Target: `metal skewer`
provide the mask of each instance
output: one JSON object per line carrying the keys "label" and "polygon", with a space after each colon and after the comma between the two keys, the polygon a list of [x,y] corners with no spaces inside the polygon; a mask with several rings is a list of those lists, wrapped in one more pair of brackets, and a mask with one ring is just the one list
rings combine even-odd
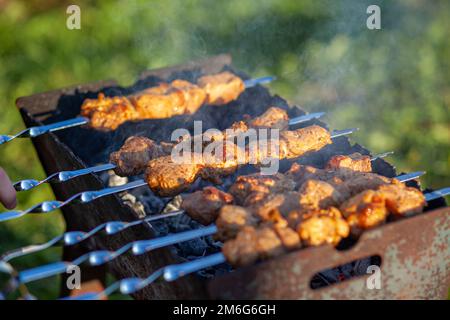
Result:
{"label": "metal skewer", "polygon": [[[75,297],[68,297],[63,299],[72,300],[92,300],[101,298],[109,295],[117,291],[126,295],[134,293],[139,290],[152,283],[161,277],[166,281],[170,282],[192,273],[199,271],[203,269],[215,266],[227,262],[225,257],[221,252],[183,263],[169,265],[159,269],[146,278],[138,278],[136,277],[123,279],[114,283],[102,292],[98,293],[88,293]],[[450,186],[436,191],[425,194],[425,199],[428,202],[441,197],[450,195]]]}
{"label": "metal skewer", "polygon": [[87,253],[70,262],[64,261],[52,263],[23,271],[18,273],[17,280],[23,284],[49,277],[65,272],[69,266],[78,265],[86,263],[92,266],[99,266],[111,261],[112,260],[129,251],[131,251],[133,255],[140,255],[153,250],[167,246],[205,236],[211,235],[217,232],[217,228],[215,225],[178,233],[171,235],[148,240],[140,240],[128,243],[122,247],[115,251],[99,250]]}
{"label": "metal skewer", "polygon": [[144,180],[140,179],[130,183],[123,185],[115,187],[107,188],[96,191],[87,191],[76,194],[64,201],[59,201],[55,200],[51,201],[45,201],[29,208],[23,211],[12,211],[0,213],[0,222],[2,222],[13,219],[19,218],[25,215],[33,213],[44,214],[54,211],[74,202],[83,203],[81,204],[88,203],[97,199],[105,196],[115,194],[124,191],[147,185],[147,184]]}
{"label": "metal skewer", "polygon": [[[46,178],[40,181],[33,179],[26,179],[18,181],[13,183],[14,188],[18,191],[27,191],[32,189],[42,184],[50,182],[53,183],[58,183],[65,182],[74,178],[78,177],[92,173],[97,173],[113,169],[117,166],[113,164],[109,163],[83,169],[71,171],[65,171],[57,172],[52,174]],[[317,119],[323,116],[326,112],[317,112],[293,118],[289,121],[289,125],[294,125],[310,121],[310,120]]]}
{"label": "metal skewer", "polygon": [[10,141],[16,138],[33,138],[41,135],[47,133],[65,129],[86,124],[89,122],[89,119],[82,117],[75,118],[47,125],[31,127],[24,130],[14,135],[0,135],[0,145]]}
{"label": "metal skewer", "polygon": [[[152,250],[201,237],[215,234],[218,230],[214,224],[210,226],[188,231],[178,233],[163,237],[146,240],[138,240],[127,244],[115,251],[100,250],[87,253],[70,262],[64,261],[57,262],[42,266],[26,270],[20,272],[17,278],[20,283],[26,283],[48,277],[65,272],[67,268],[72,265],[79,265],[86,262],[93,266],[98,266],[111,261],[126,252],[131,251],[135,255],[140,255]],[[79,236],[87,235],[85,234],[69,233],[71,240],[71,244],[78,243]],[[409,179],[417,175],[411,172],[410,174],[404,175],[405,179]],[[49,242],[52,246],[55,242],[56,238]],[[92,230],[97,232],[100,226]],[[398,179],[403,182],[401,175]],[[17,257],[20,251],[13,256]],[[4,258],[2,261],[6,261]]]}
{"label": "metal skewer", "polygon": [[[0,135],[0,145],[8,142],[17,138],[33,138],[47,133],[87,124],[91,121],[87,118],[83,117],[78,117],[71,119],[62,121],[47,125],[31,127],[24,130],[14,135]],[[244,83],[245,88],[250,88],[260,84],[269,83],[277,78],[271,76],[267,76],[253,79],[245,80]]]}

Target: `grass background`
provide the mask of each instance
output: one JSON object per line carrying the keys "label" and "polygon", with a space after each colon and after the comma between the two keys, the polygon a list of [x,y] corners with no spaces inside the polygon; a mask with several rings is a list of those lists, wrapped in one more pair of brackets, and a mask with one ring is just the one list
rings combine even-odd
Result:
{"label": "grass background", "polygon": [[[279,80],[270,85],[271,91],[279,94],[309,111],[328,111],[326,120],[334,129],[357,126],[362,129],[351,137],[375,152],[396,151],[390,160],[402,171],[427,170],[422,184],[436,188],[450,185],[450,2],[445,0],[347,1],[230,0],[226,1],[189,0],[117,1],[0,0],[0,133],[13,133],[23,129],[23,124],[14,104],[17,97],[84,82],[114,78],[124,85],[131,84],[140,71],[226,52],[231,53],[236,67],[254,76],[275,75]],[[31,217],[0,224],[0,252],[27,244],[46,241],[64,230],[63,221],[57,213],[44,217]],[[29,177],[42,178],[44,174],[31,143],[25,140],[0,146],[0,166],[6,169],[13,180]],[[54,197],[49,186],[42,186],[34,191],[19,194],[19,209]],[[21,269],[57,260],[61,252],[56,249],[18,260],[15,265]],[[57,282],[54,278],[31,285],[32,291],[40,298],[54,298],[57,293]],[[381,7],[382,30],[366,29],[366,7],[374,2]],[[81,30],[67,30],[66,25],[66,9],[69,4],[78,4],[81,9]]]}

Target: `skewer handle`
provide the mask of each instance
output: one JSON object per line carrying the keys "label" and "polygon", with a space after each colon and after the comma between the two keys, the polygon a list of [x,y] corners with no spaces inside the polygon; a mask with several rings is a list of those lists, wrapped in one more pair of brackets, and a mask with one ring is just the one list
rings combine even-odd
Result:
{"label": "skewer handle", "polygon": [[143,180],[141,179],[124,185],[115,187],[107,188],[97,191],[88,191],[81,193],[81,194],[80,198],[82,203],[87,203],[99,198],[102,197],[113,194],[143,186],[147,185],[147,183]]}
{"label": "skewer handle", "polygon": [[170,265],[164,268],[163,278],[167,281],[173,281],[188,274],[216,265],[226,262],[225,256],[221,253],[215,253],[217,254],[210,255],[203,258],[198,259],[180,264]]}

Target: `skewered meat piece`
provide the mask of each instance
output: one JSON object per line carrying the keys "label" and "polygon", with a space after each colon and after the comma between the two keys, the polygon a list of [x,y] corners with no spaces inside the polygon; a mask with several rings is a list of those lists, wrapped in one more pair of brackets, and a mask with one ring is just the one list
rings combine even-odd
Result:
{"label": "skewered meat piece", "polygon": [[344,196],[339,192],[339,188],[337,188],[331,184],[323,181],[310,179],[312,180],[308,180],[300,187],[299,192],[300,195],[299,200],[300,207],[305,211],[309,210],[313,210],[321,208],[326,208],[332,206],[338,205],[345,200]]}
{"label": "skewered meat piece", "polygon": [[385,185],[380,186],[377,191],[385,197],[386,201],[386,206],[389,212],[397,216],[407,216],[415,214],[422,212],[423,209],[426,204],[425,198],[423,194],[420,190],[411,187],[407,187],[402,183],[398,182],[393,184]]}
{"label": "skewered meat piece", "polygon": [[224,72],[218,74],[201,77],[198,81],[199,86],[181,79],[174,80],[170,83],[161,83],[157,86],[138,92],[127,97],[119,96],[105,98],[104,94],[100,93],[97,99],[86,99],[81,107],[81,115],[91,119],[90,125],[95,128],[106,130],[113,130],[126,121],[130,120],[149,119],[157,119],[168,118],[177,115],[195,113],[205,102],[214,105],[222,105],[236,99],[245,89],[244,82],[238,77],[229,72]]}
{"label": "skewered meat piece", "polygon": [[145,179],[151,190],[161,196],[172,196],[188,189],[189,185],[195,181],[202,166],[202,164],[189,163],[185,164],[173,162],[171,155],[168,155],[151,160],[147,165],[147,168],[145,174]]}
{"label": "skewered meat piece", "polygon": [[116,96],[114,97],[105,97],[104,93],[99,93],[97,99],[86,99],[81,108],[81,115],[90,119],[90,126],[101,129],[115,129],[122,123],[128,120],[137,119],[139,115],[135,108],[127,97]]}
{"label": "skewered meat piece", "polygon": [[232,205],[225,205],[219,210],[219,214],[217,219],[216,224],[218,231],[215,236],[219,240],[223,241],[234,238],[240,230],[247,226],[256,226],[259,222],[252,212],[246,208],[238,206]]}
{"label": "skewered meat piece", "polygon": [[352,233],[357,235],[364,229],[372,228],[385,222],[388,214],[392,214],[397,217],[415,214],[421,212],[426,203],[424,195],[416,188],[407,187],[401,182],[395,181],[391,184],[382,185],[376,190],[367,190],[351,198],[342,204],[340,208],[352,228]]}
{"label": "skewered meat piece", "polygon": [[352,229],[352,233],[356,235],[360,233],[364,229],[368,229],[379,225],[385,222],[388,212],[386,205],[384,196],[373,190],[367,190],[351,198],[341,205],[340,209],[347,220]]}
{"label": "skewered meat piece", "polygon": [[233,202],[233,198],[231,194],[222,191],[214,187],[205,187],[203,190],[197,191],[184,198],[181,205],[181,208],[186,211],[191,218],[205,225],[208,225],[214,222],[217,218],[220,209],[224,206]]}
{"label": "skewered meat piece", "polygon": [[165,148],[161,145],[159,145],[154,141],[148,138],[140,136],[130,136],[125,142],[119,151],[111,153],[110,158],[110,162],[116,165],[115,171],[118,176],[131,176],[139,174],[143,171],[150,160],[168,154],[167,150],[171,147]]}
{"label": "skewered meat piece", "polygon": [[257,173],[255,174],[247,175],[238,177],[233,185],[229,188],[228,192],[234,196],[237,204],[247,206],[257,202],[271,193],[280,193],[294,190],[295,184],[293,181],[284,175],[279,173],[270,176]]}
{"label": "skewered meat piece", "polygon": [[345,238],[349,235],[350,229],[348,224],[341,214],[339,210],[331,206],[329,209],[309,213],[309,217],[304,217],[304,220],[300,222],[297,228],[297,231],[303,243],[309,246],[316,246],[324,244],[328,244],[337,245],[341,239]]}
{"label": "skewered meat piece", "polygon": [[289,130],[280,132],[280,159],[288,159],[298,157],[310,152],[317,151],[321,149],[325,146],[332,143],[331,137],[329,131],[316,125],[306,127],[290,131]]}
{"label": "skewered meat piece", "polygon": [[237,99],[241,93],[245,90],[244,82],[240,78],[233,74],[226,71],[221,73],[213,75],[208,75],[200,77],[197,81],[198,86],[203,89],[206,94],[206,103],[210,105],[223,105]]}
{"label": "skewered meat piece", "polygon": [[222,249],[222,251],[228,261],[234,266],[243,266],[252,264],[258,260],[269,259],[283,254],[286,250],[283,245],[283,243],[273,228],[269,226],[265,226],[257,228],[246,226],[237,235],[235,239],[226,241]]}
{"label": "skewered meat piece", "polygon": [[327,163],[325,167],[326,170],[335,170],[345,168],[349,169],[353,171],[362,172],[372,172],[371,159],[369,156],[364,156],[359,153],[354,153],[350,155],[337,155],[332,157]]}
{"label": "skewered meat piece", "polygon": [[267,128],[283,130],[287,130],[289,126],[289,119],[288,115],[286,111],[280,108],[276,107],[270,107],[260,116],[257,117],[252,120],[248,121],[248,126],[252,128]]}
{"label": "skewered meat piece", "polygon": [[158,86],[146,89],[129,97],[138,112],[140,119],[154,119],[169,118],[177,115],[193,113],[202,105],[206,97],[205,92],[197,86],[187,81],[181,80],[175,80],[170,83],[160,83]]}

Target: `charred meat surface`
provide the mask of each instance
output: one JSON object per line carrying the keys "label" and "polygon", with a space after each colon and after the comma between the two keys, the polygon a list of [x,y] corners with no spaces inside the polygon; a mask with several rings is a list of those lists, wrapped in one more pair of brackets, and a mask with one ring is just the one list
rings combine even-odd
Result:
{"label": "charred meat surface", "polygon": [[190,217],[204,225],[208,225],[214,222],[217,218],[220,209],[224,206],[233,202],[233,197],[228,193],[226,193],[214,187],[205,187],[204,189],[190,194],[183,198],[181,208],[185,210]]}
{"label": "charred meat surface", "polygon": [[110,158],[110,162],[116,165],[115,171],[118,176],[131,176],[141,174],[145,169],[148,162],[153,159],[167,154],[165,149],[154,141],[148,138],[140,136],[130,136],[125,142],[119,151],[111,153]]}

